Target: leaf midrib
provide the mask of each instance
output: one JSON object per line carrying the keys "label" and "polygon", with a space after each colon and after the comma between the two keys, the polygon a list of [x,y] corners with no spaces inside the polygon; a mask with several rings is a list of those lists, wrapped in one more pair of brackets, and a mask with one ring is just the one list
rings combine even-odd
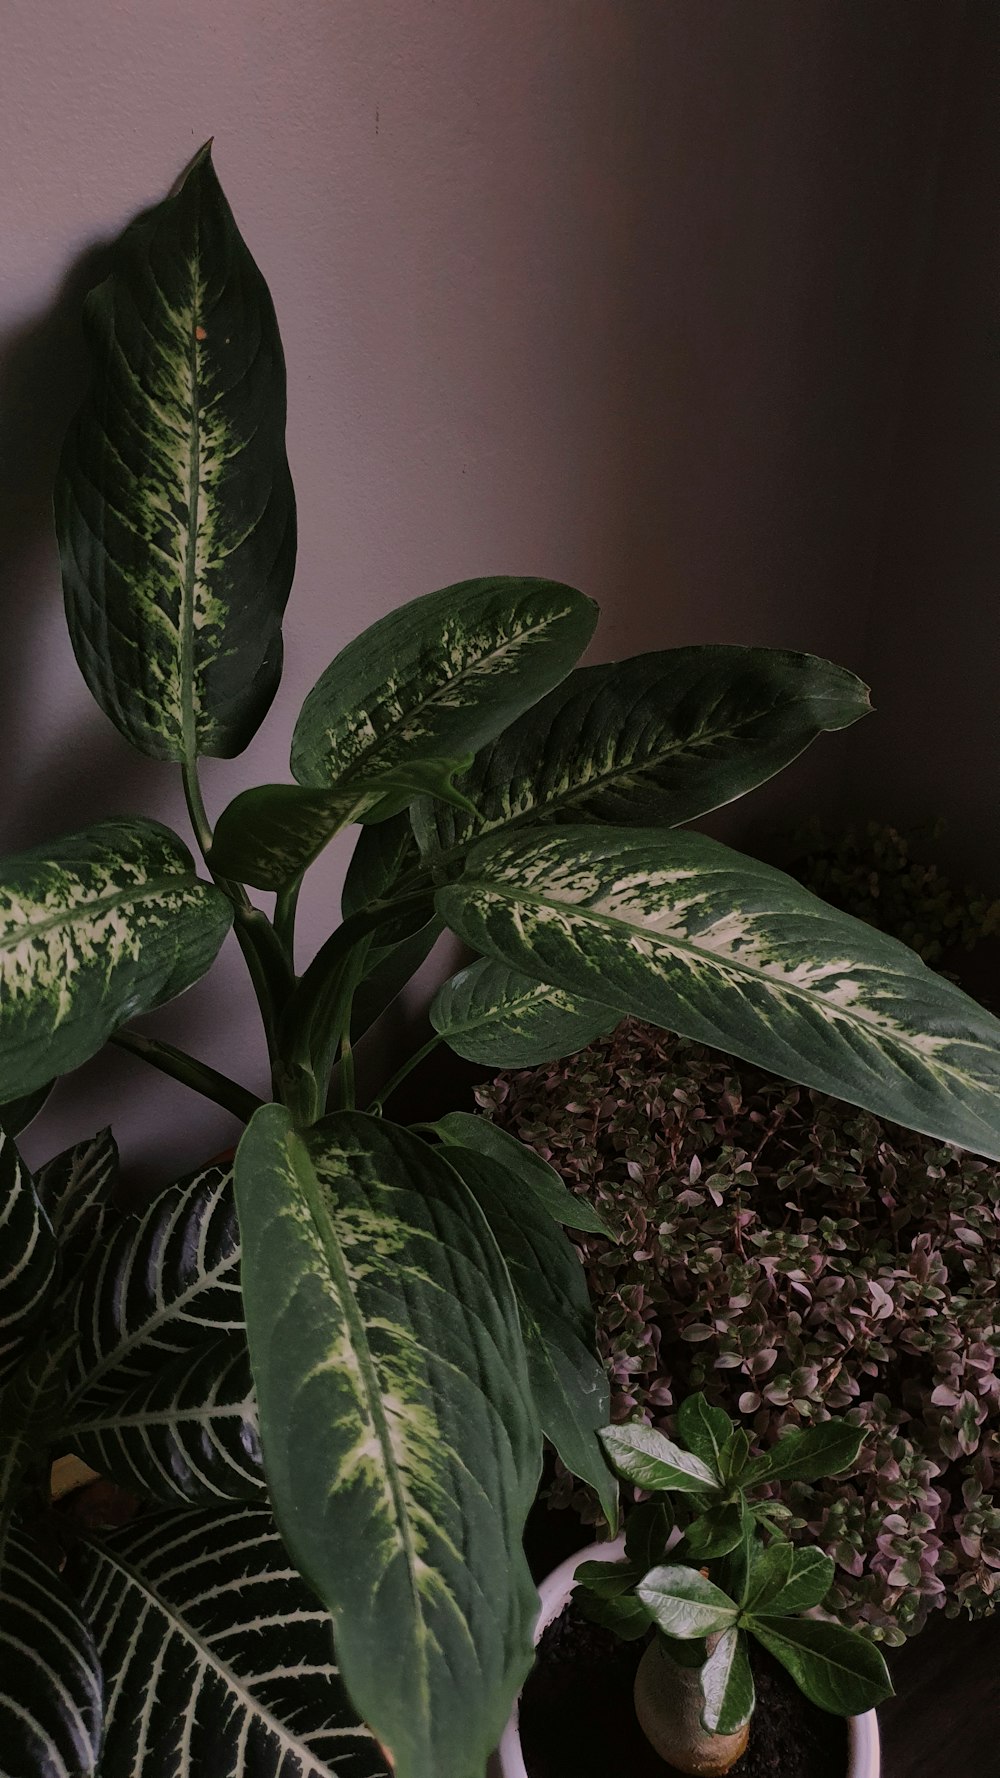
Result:
{"label": "leaf midrib", "polygon": [[[793,996],[814,1008],[831,1006],[838,1019],[854,1023],[861,1031],[880,1033],[916,1058],[929,1073],[948,1073],[966,1082],[969,1077],[956,1065],[941,1062],[922,1051],[897,1027],[886,1029],[876,1019],[848,1006],[834,1006],[819,992],[801,984],[782,981],[763,969],[697,944],[692,940],[684,942],[653,929],[627,922],[615,916],[598,912],[579,903],[559,901],[525,891],[509,892],[495,882],[478,882],[469,884],[481,894],[504,901],[510,905],[543,908],[632,935],[637,934],[680,955],[696,958],[721,970],[736,971],[767,986],[773,992]],[[598,994],[589,989],[584,991],[587,998],[598,999]],[[616,1007],[614,1001],[601,1001],[614,1011]],[[502,958],[508,967],[522,967]],[[460,891],[465,884],[447,886]]]}
{"label": "leaf midrib", "polygon": [[[364,1317],[357,1300],[332,1216],[324,1200],[312,1159],[304,1142],[293,1131],[289,1148],[289,1159],[294,1176],[302,1189],[318,1239],[330,1267],[358,1365],[366,1404],[383,1456],[383,1464],[405,1561],[415,1620],[420,1627],[417,1642],[421,1666],[420,1695],[426,1698],[429,1694],[426,1627],[416,1575],[417,1555],[407,1505],[406,1490],[394,1454],[376,1367],[370,1351]],[[293,1144],[306,1164],[297,1167]]]}

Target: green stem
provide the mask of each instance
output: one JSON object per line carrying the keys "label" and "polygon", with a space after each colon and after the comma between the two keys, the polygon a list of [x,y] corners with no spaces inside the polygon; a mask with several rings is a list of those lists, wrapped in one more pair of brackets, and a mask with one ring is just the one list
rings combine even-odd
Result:
{"label": "green stem", "polygon": [[427,1042],[411,1055],[409,1059],[399,1068],[369,1105],[368,1110],[371,1114],[380,1115],[384,1105],[401,1084],[409,1075],[444,1039],[435,1033]]}
{"label": "green stem", "polygon": [[302,882],[302,874],[283,887],[277,894],[275,906],[274,928],[294,970],[295,924],[298,898]]}
{"label": "green stem", "polygon": [[256,1095],[213,1068],[169,1044],[126,1030],[121,1030],[112,1034],[110,1042],[144,1061],[218,1104],[246,1124],[262,1102]]}

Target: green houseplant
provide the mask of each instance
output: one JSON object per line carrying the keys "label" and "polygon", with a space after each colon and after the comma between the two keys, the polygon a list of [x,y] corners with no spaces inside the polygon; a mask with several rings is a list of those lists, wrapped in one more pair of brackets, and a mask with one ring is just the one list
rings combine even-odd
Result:
{"label": "green houseplant", "polygon": [[[129,228],[86,311],[95,375],[62,455],[55,504],[70,634],[88,686],[130,744],[180,767],[205,875],[177,835],[145,819],[107,821],[7,861],[0,876],[0,1101],[4,1102],[0,1586],[0,1734],[20,1770],[139,1778],[397,1772],[400,1778],[478,1778],[530,1661],[535,1596],[519,1545],[546,1434],[616,1516],[615,1485],[595,1435],[609,1416],[578,1266],[559,1226],[587,1215],[546,1166],[478,1119],[456,1114],[431,1129],[403,1129],[383,1113],[395,1083],[357,1107],[354,1042],[447,925],[478,955],[434,1000],[432,1041],[497,1064],[558,1056],[615,1024],[625,1009],[982,1152],[1000,1153],[1000,1026],[901,946],[832,911],[779,874],[680,826],[768,778],[822,731],[846,726],[868,708],[860,682],[813,657],[750,649],[684,649],[578,670],[596,615],[589,599],[547,580],[480,580],[427,595],[379,622],[337,657],[308,696],[292,738],[293,783],[242,792],[212,825],[198,786],[198,757],[237,754],[266,715],[281,669],[280,625],[294,558],[294,506],[284,449],[284,370],[273,307],[203,150],[176,194]],[[83,1143],[31,1178],[15,1140],[52,1078],[78,1066],[111,1039],[237,1111],[248,1122],[235,1164],[174,1185],[139,1218],[116,1220],[109,1138]],[[127,1025],[206,972],[232,926],[256,987],[272,1062],[270,1102]],[[335,831],[361,824],[339,927],[298,978],[292,964],[296,893],[303,871]],[[48,1457],[75,1449],[143,1502],[132,1522],[71,1528],[48,1506]],[[256,906],[247,888],[275,892],[273,918]]]}
{"label": "green houseplant", "polygon": [[682,1445],[641,1424],[608,1427],[602,1437],[616,1472],[651,1497],[630,1515],[622,1564],[588,1563],[576,1571],[586,1614],[630,1641],[655,1630],[636,1675],[635,1700],[641,1726],[659,1755],[680,1772],[723,1777],[743,1754],[756,1701],[748,1645],[756,1642],[777,1659],[812,1703],[835,1715],[860,1715],[892,1694],[883,1655],[860,1634],[814,1614],[830,1593],[835,1566],[820,1550],[793,1546],[785,1535],[779,1506],[763,1490],[787,1477],[814,1479],[847,1470],[857,1459],[865,1432],[835,1420],[787,1435],[766,1455],[752,1459],[746,1432],[699,1394],[686,1397],[678,1414]]}

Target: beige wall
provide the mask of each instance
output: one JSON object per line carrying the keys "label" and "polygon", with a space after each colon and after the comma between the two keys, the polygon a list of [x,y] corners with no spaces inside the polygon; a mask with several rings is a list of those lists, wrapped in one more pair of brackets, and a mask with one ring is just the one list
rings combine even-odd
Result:
{"label": "beige wall", "polygon": [[[211,808],[260,777],[285,776],[290,721],[319,668],[362,625],[405,597],[480,571],[541,572],[577,582],[605,606],[596,657],[702,639],[783,643],[831,653],[864,673],[894,670],[869,622],[876,560],[885,547],[885,486],[935,191],[933,175],[966,8],[944,0],[491,0],[0,0],[0,595],[4,602],[0,730],[8,763],[2,840],[15,847],[113,811],[139,809],[183,823],[169,770],[134,758],[87,700],[63,634],[46,505],[55,449],[80,387],[79,296],[101,266],[101,247],[136,210],[162,194],[203,138],[215,134],[217,168],[275,296],[290,368],[290,452],[300,501],[301,543],[282,694],[244,759],[205,773]],[[227,1122],[163,1083],[124,1063],[80,1072],[33,1141],[36,1151],[112,1116],[129,1147],[162,1174],[223,1141]],[[157,1025],[226,1067],[259,1078],[260,1060],[236,958]],[[306,936],[315,941],[331,914],[345,854],[333,854],[304,902]],[[787,797],[836,793],[839,771],[832,742],[824,764],[788,779]]]}

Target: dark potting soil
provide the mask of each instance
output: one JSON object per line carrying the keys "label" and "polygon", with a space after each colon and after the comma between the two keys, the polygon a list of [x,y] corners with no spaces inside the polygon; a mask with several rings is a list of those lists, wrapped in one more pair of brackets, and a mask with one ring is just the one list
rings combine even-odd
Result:
{"label": "dark potting soil", "polygon": [[[634,1677],[645,1642],[623,1643],[607,1630],[588,1622],[571,1603],[543,1634],[520,1704],[520,1735],[528,1778],[677,1778],[676,1772],[654,1753],[636,1722],[632,1701]],[[747,1752],[732,1769],[731,1778],[846,1778],[847,1736],[844,1721],[819,1710],[803,1698],[778,1665],[756,1648],[753,1657],[757,1700]]]}

